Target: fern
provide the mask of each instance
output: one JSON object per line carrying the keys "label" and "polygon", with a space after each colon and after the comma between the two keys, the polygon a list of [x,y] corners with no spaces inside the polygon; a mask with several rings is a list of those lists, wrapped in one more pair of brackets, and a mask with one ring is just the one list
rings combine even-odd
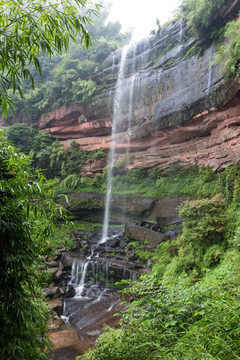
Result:
{"label": "fern", "polygon": [[75,189],[79,186],[81,185],[81,177],[77,174],[71,174],[65,178],[61,183],[60,185],[65,188],[70,189]]}

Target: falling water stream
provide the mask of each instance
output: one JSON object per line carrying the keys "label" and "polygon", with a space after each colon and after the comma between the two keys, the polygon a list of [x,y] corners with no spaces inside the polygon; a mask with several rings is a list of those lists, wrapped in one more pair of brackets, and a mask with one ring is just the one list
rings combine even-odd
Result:
{"label": "falling water stream", "polygon": [[116,93],[114,99],[113,115],[112,128],[112,137],[110,150],[108,172],[107,187],[107,191],[105,203],[105,210],[103,227],[102,236],[100,243],[106,242],[108,233],[110,206],[112,191],[113,169],[115,164],[116,158],[116,137],[118,128],[118,124],[121,120],[123,96],[124,94],[124,80],[125,66],[128,50],[130,45],[127,46],[122,49],[121,59],[116,88]]}
{"label": "falling water stream", "polygon": [[[137,48],[135,44],[130,44],[122,49],[118,70],[118,76],[113,104],[112,138],[110,148],[108,172],[107,189],[105,204],[105,209],[104,222],[101,236],[92,243],[85,258],[73,258],[71,278],[68,283],[75,289],[75,297],[68,299],[64,299],[62,319],[64,320],[66,326],[72,327],[82,334],[84,328],[84,334],[88,336],[88,332],[95,331],[93,326],[100,326],[102,320],[112,321],[114,312],[120,301],[120,295],[108,285],[117,280],[112,276],[111,263],[105,260],[99,256],[99,252],[111,235],[111,240],[115,237],[124,236],[116,230],[115,234],[111,234],[109,227],[110,206],[112,194],[113,176],[113,172],[117,157],[118,135],[122,130],[126,131],[127,140],[125,140],[126,156],[128,159],[131,133],[131,122],[134,115],[134,108],[133,103],[135,83],[138,79],[135,60],[137,56]],[[127,269],[122,265],[120,273],[120,279],[126,278],[135,280],[137,276],[136,270]],[[131,69],[134,74],[131,76],[127,76],[127,71],[129,68],[127,61],[128,56],[132,59]],[[116,59],[113,55],[113,70],[116,66]]]}
{"label": "falling water stream", "polygon": [[[133,71],[135,71],[136,44],[131,42],[131,43],[123,48],[121,55],[121,59],[119,69],[113,108],[112,135],[110,150],[108,171],[107,188],[107,192],[105,202],[105,208],[104,221],[102,235],[100,243],[104,243],[108,238],[108,233],[110,210],[111,198],[112,194],[113,172],[114,167],[116,160],[117,138],[120,126],[124,117],[124,111],[128,112],[127,113],[127,129],[129,130],[131,126],[131,121],[133,114],[133,96],[134,88],[135,74],[127,80],[126,75],[127,71],[126,67],[127,61],[127,56],[132,50],[133,67]],[[129,139],[126,148],[126,156],[128,155],[129,149]],[[127,100],[126,97],[126,92],[127,94]]]}
{"label": "falling water stream", "polygon": [[214,48],[212,44],[209,51],[209,63],[208,76],[207,91],[207,95],[211,94],[210,93],[211,84],[212,78],[212,63],[211,63],[213,59],[213,56]]}

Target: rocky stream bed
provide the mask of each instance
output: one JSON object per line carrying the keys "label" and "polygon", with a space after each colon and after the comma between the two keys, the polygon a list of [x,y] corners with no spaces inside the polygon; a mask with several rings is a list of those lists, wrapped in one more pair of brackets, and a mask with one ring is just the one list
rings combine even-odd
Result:
{"label": "rocky stream bed", "polygon": [[138,224],[133,224],[122,227],[111,228],[110,235],[105,243],[100,243],[101,237],[101,228],[97,228],[93,231],[78,231],[74,237],[76,247],[68,251],[65,247],[57,249],[54,255],[46,260],[44,267],[51,276],[48,287],[44,290],[51,313],[50,326],[50,336],[54,349],[50,356],[54,360],[75,360],[76,356],[81,355],[91,347],[103,329],[103,325],[114,326],[118,325],[121,316],[114,316],[125,308],[121,303],[121,298],[115,283],[123,279],[136,279],[144,272],[150,272],[151,270],[146,261],[142,261],[137,254],[135,248],[129,243],[129,239],[137,241],[141,244],[138,248],[147,250],[156,248],[161,241],[172,241],[181,231],[180,220],[176,219],[172,222],[172,226],[164,232],[158,224],[143,221]]}

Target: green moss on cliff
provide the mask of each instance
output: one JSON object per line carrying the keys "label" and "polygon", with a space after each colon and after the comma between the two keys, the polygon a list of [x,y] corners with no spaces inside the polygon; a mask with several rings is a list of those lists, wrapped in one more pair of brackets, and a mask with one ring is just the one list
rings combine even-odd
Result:
{"label": "green moss on cliff", "polygon": [[200,168],[191,166],[187,167],[181,166],[174,166],[166,170],[152,169],[154,170],[140,169],[131,170],[127,175],[118,175],[113,178],[113,192],[116,194],[140,194],[144,197],[169,198],[183,196],[189,196],[195,198],[202,198],[211,196],[220,193],[224,193],[229,202],[232,200],[234,195],[234,190],[239,182],[240,176],[240,171],[239,166],[230,166],[220,173],[216,173],[208,167],[200,167]]}

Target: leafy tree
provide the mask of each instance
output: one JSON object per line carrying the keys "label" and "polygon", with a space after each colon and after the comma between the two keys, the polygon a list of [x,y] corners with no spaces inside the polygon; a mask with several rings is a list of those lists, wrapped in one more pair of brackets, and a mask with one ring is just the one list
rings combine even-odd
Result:
{"label": "leafy tree", "polygon": [[79,103],[89,101],[89,99],[97,93],[101,92],[104,86],[108,86],[103,77],[100,82],[95,80],[94,75],[104,67],[104,63],[111,52],[124,45],[131,35],[128,33],[124,34],[120,32],[121,26],[119,22],[105,24],[108,14],[108,10],[101,6],[101,16],[96,16],[92,17],[93,24],[87,26],[87,28],[94,36],[92,47],[85,51],[84,47],[78,46],[72,41],[69,42],[69,51],[61,56],[57,54],[51,59],[46,58],[43,52],[40,52],[38,57],[42,70],[42,78],[32,65],[28,66],[34,78],[35,87],[33,90],[26,79],[22,84],[22,90],[24,98],[20,100],[17,91],[13,96],[13,101],[17,104],[16,117],[10,110],[7,120],[9,124],[17,119],[25,119],[26,117],[34,122],[38,120],[40,115],[64,105],[69,105],[75,102]]}
{"label": "leafy tree", "polygon": [[210,34],[211,30],[212,30],[214,25],[211,21],[212,19],[226,1],[224,0],[198,0],[200,1],[192,0],[183,0],[180,8],[181,8],[183,15],[187,18],[189,27],[193,33],[198,39],[202,36],[204,37]]}
{"label": "leafy tree", "polygon": [[61,187],[62,186],[67,189],[73,189],[75,190],[80,184],[81,186],[81,177],[77,174],[71,174],[65,178],[61,183]]}
{"label": "leafy tree", "polygon": [[74,103],[83,102],[83,103],[86,102],[91,99],[91,98],[96,92],[96,84],[94,81],[90,80],[82,80],[78,79],[77,81],[73,82],[72,91],[72,99]]}
{"label": "leafy tree", "polygon": [[35,130],[25,124],[14,124],[14,125],[8,128],[7,131],[6,135],[8,140],[12,142],[13,145],[17,147],[20,151],[27,153],[28,153],[32,145],[32,138],[34,134]]}
{"label": "leafy tree", "polygon": [[210,199],[203,199],[199,200],[187,201],[181,206],[180,205],[179,214],[184,220],[185,227],[183,236],[186,241],[191,241],[195,243],[199,246],[208,246],[215,242],[215,243],[223,241],[226,229],[226,203],[224,197],[220,194],[218,194]]}
{"label": "leafy tree", "polygon": [[235,20],[237,21],[233,21],[227,24],[224,36],[229,39],[218,48],[218,54],[214,62],[221,65],[227,77],[234,77],[235,79],[239,78],[240,74],[240,19]]}
{"label": "leafy tree", "polygon": [[[218,40],[223,38],[224,28],[225,24],[230,20],[228,16],[224,14],[223,6],[230,6],[235,0],[183,0],[180,6],[180,16],[186,19],[188,24],[189,29],[191,33],[197,41],[194,47],[194,49],[200,52],[214,41],[218,41]],[[216,17],[219,12],[221,16]]]}
{"label": "leafy tree", "polygon": [[[49,58],[56,52],[61,53],[69,48],[69,39],[77,43],[77,35],[80,42],[84,41],[86,49],[91,43],[91,38],[87,27],[91,22],[89,17],[92,13],[96,14],[99,9],[97,5],[93,5],[85,0],[64,0],[60,2],[52,0],[2,0],[0,3],[0,34],[1,38],[0,43],[1,52],[0,63],[0,99],[2,107],[3,115],[7,115],[7,109],[9,105],[13,109],[13,103],[9,95],[9,89],[12,88],[14,94],[17,89],[22,98],[22,81],[27,78],[31,80],[33,86],[34,81],[32,74],[29,68],[29,64],[33,64],[37,72],[41,73],[42,69],[39,60],[40,51],[44,51]],[[90,5],[87,9],[88,4]]]}
{"label": "leafy tree", "polygon": [[58,176],[61,171],[61,168],[66,166],[67,162],[67,153],[64,147],[59,141],[55,141],[51,146],[47,148],[50,154],[50,166],[52,178]]}
{"label": "leafy tree", "polygon": [[52,186],[40,173],[32,172],[29,166],[29,158],[11,145],[1,139],[0,144],[0,237],[1,241],[0,252],[0,270],[1,274],[0,281],[0,315],[1,321],[0,344],[0,359],[5,360],[27,359],[31,360],[47,359],[46,351],[49,345],[46,334],[48,330],[47,322],[48,314],[46,306],[41,294],[41,290],[44,279],[43,273],[39,271],[42,259],[41,254],[47,246],[48,237],[52,232],[59,217],[66,218],[64,209],[53,201],[53,191],[48,189]]}

